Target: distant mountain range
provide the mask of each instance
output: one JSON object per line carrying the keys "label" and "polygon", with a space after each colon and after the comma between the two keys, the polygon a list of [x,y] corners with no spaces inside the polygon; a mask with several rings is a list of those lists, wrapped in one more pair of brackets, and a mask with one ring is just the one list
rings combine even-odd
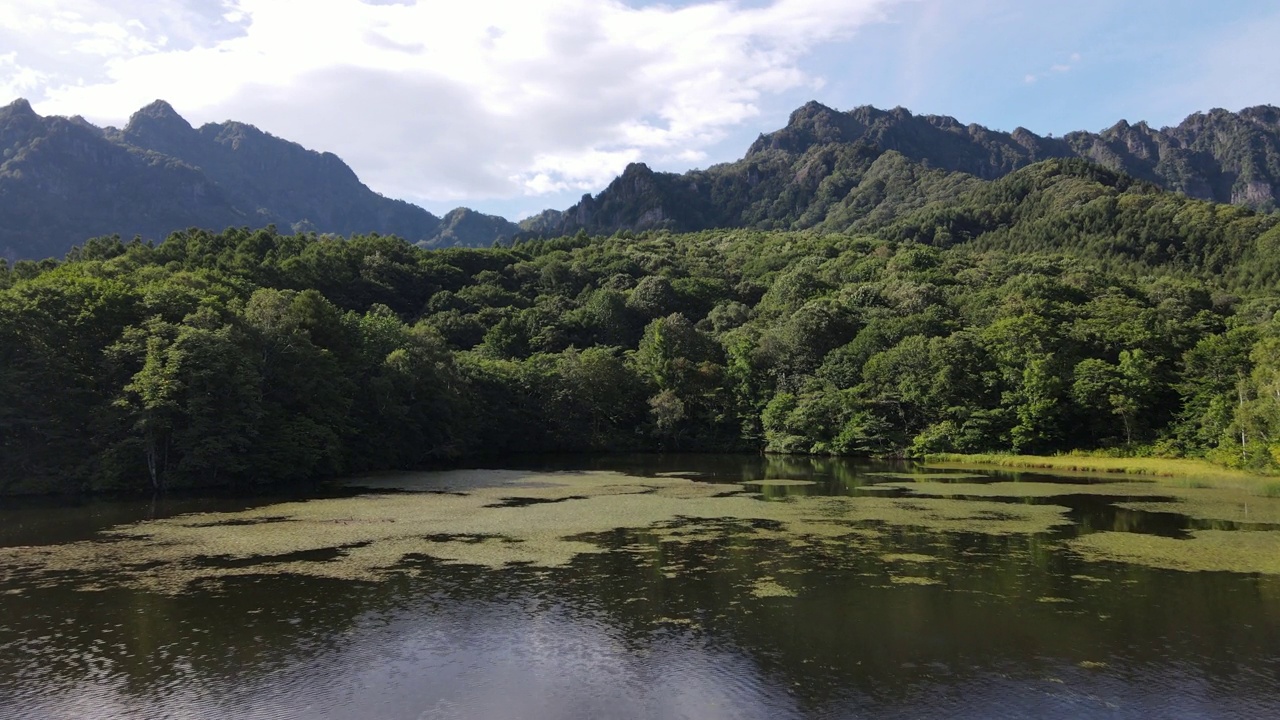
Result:
{"label": "distant mountain range", "polygon": [[258,227],[274,223],[282,229],[342,234],[377,232],[397,235],[423,245],[490,244],[497,238],[513,236],[520,228],[505,220],[459,207],[442,219],[413,204],[380,196],[361,183],[353,171],[336,155],[311,151],[237,121],[193,127],[162,100],[137,111],[123,129],[97,127],[80,118],[40,117],[24,99],[0,109],[0,257],[25,258],[60,256],[89,237],[113,234],[161,239],[173,231],[194,226],[215,229],[243,225]]}
{"label": "distant mountain range", "polygon": [[976,182],[995,180],[1025,166],[1050,159],[1079,158],[1198,199],[1243,205],[1266,211],[1274,210],[1280,197],[1280,109],[1270,106],[1251,107],[1235,114],[1221,109],[1192,115],[1177,127],[1154,130],[1145,123],[1131,125],[1123,120],[1102,133],[1074,132],[1061,138],[1041,137],[1021,127],[1008,134],[943,116],[917,116],[902,108],[886,111],[864,106],[842,113],[812,101],[792,113],[786,128],[758,137],[741,160],[681,174],[658,173],[641,164],[631,165],[603,191],[564,211],[547,211],[520,223],[526,234],[562,235],[584,230],[591,234],[662,228],[685,231],[722,227],[844,230],[874,227],[927,203],[952,199]]}
{"label": "distant mountain range", "polygon": [[548,210],[518,224],[461,207],[440,218],[421,208],[373,193],[337,155],[315,152],[232,120],[195,129],[166,103],[158,100],[135,113],[123,129],[99,128],[78,117],[39,117],[24,99],[0,109],[0,258],[56,257],[92,236],[115,234],[159,239],[186,227],[264,226],[346,235],[373,232],[393,234],[427,247],[485,246],[512,238],[659,229],[691,231],[713,228],[872,230],[932,204],[948,201],[1025,166],[1051,159],[1080,158],[1191,197],[1272,211],[1280,201],[1280,109],[1271,106],[1193,114],[1176,127],[1159,129],[1123,121],[1100,133],[1074,132],[1060,138],[1039,136],[1021,127],[1008,134],[944,117],[862,107],[843,113],[812,101],[793,112],[786,127],[758,138],[741,160],[681,174],[657,172],[635,163],[604,190],[563,211]]}

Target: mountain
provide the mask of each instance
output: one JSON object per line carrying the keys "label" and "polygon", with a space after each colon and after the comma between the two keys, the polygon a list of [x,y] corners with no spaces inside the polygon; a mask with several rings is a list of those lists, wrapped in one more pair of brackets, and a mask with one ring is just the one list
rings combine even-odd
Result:
{"label": "mountain", "polygon": [[224,190],[235,207],[258,214],[274,217],[277,224],[290,227],[300,223],[318,231],[345,235],[371,231],[398,235],[413,241],[429,239],[439,226],[439,219],[427,211],[406,202],[382,197],[365,186],[342,160],[332,153],[318,153],[268,134],[252,126],[234,121],[204,125],[196,131],[164,101],[157,101],[136,112],[123,130],[109,136],[118,142],[171,157],[203,170],[204,174]]}
{"label": "mountain", "polygon": [[457,208],[444,215],[431,239],[418,243],[424,247],[432,248],[447,247],[489,247],[495,242],[506,242],[512,240],[522,230],[519,226],[499,216],[485,214],[466,208]]}
{"label": "mountain", "polygon": [[284,229],[345,235],[373,232],[396,235],[424,245],[490,245],[497,237],[512,237],[519,229],[505,220],[460,208],[442,219],[419,207],[374,193],[337,155],[312,151],[246,124],[231,121],[194,128],[166,102],[158,100],[136,112],[123,129],[96,127],[80,118],[41,117],[21,98],[0,110],[0,257],[11,259],[58,256],[90,237],[114,234],[162,239],[173,231],[194,226],[213,229],[274,224]]}
{"label": "mountain", "polygon": [[1074,132],[1061,138],[1041,137],[1022,127],[1007,133],[941,116],[915,115],[904,109],[880,110],[866,105],[843,113],[812,101],[793,112],[786,127],[758,138],[741,160],[681,174],[652,172],[647,166],[634,164],[597,196],[587,196],[566,211],[547,211],[520,223],[529,235],[563,235],[580,231],[602,235],[621,230],[665,229],[691,231],[715,227],[846,230],[879,227],[928,203],[953,199],[976,182],[1000,179],[1017,170],[1045,160],[1079,158],[1194,198],[1272,211],[1280,200],[1280,109],[1263,105],[1234,113],[1219,109],[1192,115],[1176,127],[1157,130],[1142,122],[1132,125],[1123,121],[1100,133]]}
{"label": "mountain", "polygon": [[38,258],[61,254],[91,236],[116,232],[161,237],[171,230],[191,226],[217,227],[257,223],[257,219],[233,206],[225,190],[196,168],[180,160],[108,140],[104,131],[78,119],[38,116],[26,101],[20,100],[0,109],[0,241],[0,257]]}
{"label": "mountain", "polygon": [[347,235],[374,232],[399,236],[424,247],[489,246],[496,241],[586,233],[608,235],[622,230],[739,228],[870,232],[891,228],[930,207],[972,196],[980,186],[1046,160],[1080,159],[1190,197],[1270,212],[1280,202],[1280,109],[1271,106],[1193,114],[1176,127],[1159,129],[1123,121],[1099,133],[1075,132],[1059,138],[1039,136],[1021,127],[1006,133],[945,117],[862,106],[843,113],[812,101],[793,112],[785,128],[760,136],[739,160],[681,174],[658,172],[634,163],[597,195],[586,195],[568,210],[549,210],[516,224],[461,207],[440,218],[418,207],[373,193],[337,155],[315,152],[240,122],[211,123],[195,129],[163,100],[135,112],[123,129],[96,127],[80,118],[39,117],[24,99],[0,109],[0,258],[57,257],[89,237],[114,234],[161,239],[176,229],[276,225],[283,229]]}

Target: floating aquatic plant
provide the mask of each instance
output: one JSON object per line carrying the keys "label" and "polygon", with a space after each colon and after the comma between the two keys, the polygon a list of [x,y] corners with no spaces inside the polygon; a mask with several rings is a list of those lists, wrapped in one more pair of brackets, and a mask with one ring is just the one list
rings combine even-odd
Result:
{"label": "floating aquatic plant", "polygon": [[[350,580],[376,580],[394,573],[415,572],[415,557],[498,568],[514,564],[555,567],[584,554],[606,552],[610,547],[596,537],[622,528],[649,534],[659,541],[685,542],[737,534],[755,541],[781,540],[797,549],[830,542],[853,548],[885,526],[912,527],[934,532],[963,532],[1002,535],[1043,532],[1066,522],[1066,508],[1047,505],[1023,506],[936,498],[802,497],[791,503],[764,502],[737,486],[705,484],[678,478],[641,478],[612,473],[532,473],[461,471],[377,479],[379,487],[422,491],[283,503],[240,512],[195,514],[122,526],[105,532],[97,540],[38,547],[0,548],[0,578],[22,577],[35,583],[108,582],[178,593],[190,583],[234,576],[287,573]],[[528,504],[510,502],[514,497],[536,501]]]}
{"label": "floating aquatic plant", "polygon": [[1218,571],[1280,575],[1280,531],[1242,531],[1200,530],[1192,532],[1190,538],[1178,538],[1123,532],[1105,532],[1086,535],[1070,541],[1069,547],[1087,560],[1124,562],[1157,568],[1184,571]]}

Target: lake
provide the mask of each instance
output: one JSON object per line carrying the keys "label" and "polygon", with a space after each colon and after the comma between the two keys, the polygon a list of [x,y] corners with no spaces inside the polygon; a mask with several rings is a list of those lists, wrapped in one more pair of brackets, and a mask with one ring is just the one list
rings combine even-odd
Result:
{"label": "lake", "polygon": [[313,497],[56,502],[0,499],[0,717],[6,718],[1144,718],[1280,718],[1280,499],[1191,479],[1159,481],[841,460],[718,456],[612,456],[489,462],[480,467],[363,478]]}

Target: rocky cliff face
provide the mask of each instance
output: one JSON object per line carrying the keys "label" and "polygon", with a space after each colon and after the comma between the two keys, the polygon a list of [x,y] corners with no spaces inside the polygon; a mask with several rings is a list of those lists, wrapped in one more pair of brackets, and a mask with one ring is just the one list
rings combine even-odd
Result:
{"label": "rocky cliff face", "polygon": [[1059,139],[1039,136],[1021,127],[1008,134],[975,125],[964,125],[946,116],[915,116],[901,107],[887,112],[864,106],[844,113],[811,102],[793,113],[786,129],[760,137],[747,154],[771,148],[801,153],[817,144],[867,142],[885,150],[896,150],[909,158],[940,169],[964,172],[985,179],[994,179],[1026,165],[1052,158],[1080,157],[1199,199],[1272,209],[1280,197],[1280,109],[1270,106],[1253,107],[1234,113],[1219,109],[1193,115],[1174,128],[1152,129],[1145,121],[1133,125],[1123,120],[1101,133],[1075,132]]}
{"label": "rocky cliff face", "polygon": [[520,223],[527,235],[560,235],[583,230],[594,233],[649,229],[696,230],[712,227],[847,230],[872,226],[932,200],[946,200],[974,180],[995,180],[1034,163],[1052,159],[1081,158],[1195,198],[1271,210],[1280,202],[1280,109],[1266,105],[1233,113],[1222,110],[1193,114],[1177,127],[1160,129],[1122,121],[1101,133],[1075,132],[1062,138],[1042,137],[1022,127],[1007,133],[941,116],[917,116],[904,109],[880,110],[866,105],[843,113],[812,101],[793,112],[786,127],[757,138],[742,160],[680,175],[652,172],[645,166],[632,166],[602,192],[563,212],[549,211]]}

